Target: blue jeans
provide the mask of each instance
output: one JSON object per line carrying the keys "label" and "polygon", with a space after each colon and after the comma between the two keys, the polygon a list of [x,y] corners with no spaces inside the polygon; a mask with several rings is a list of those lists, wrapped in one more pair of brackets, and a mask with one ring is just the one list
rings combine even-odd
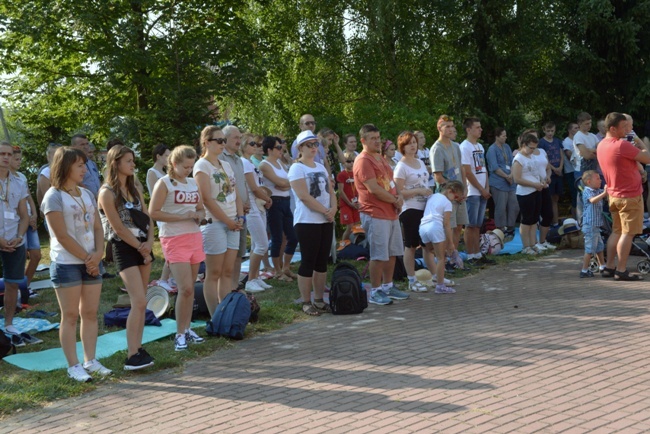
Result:
{"label": "blue jeans", "polygon": [[290,208],[290,197],[272,196],[273,204],[268,210],[267,219],[271,235],[270,257],[279,257],[283,234],[287,237],[287,242],[284,253],[290,255],[294,255],[297,244],[297,238],[293,224],[293,215]]}
{"label": "blue jeans", "polygon": [[467,204],[467,210],[469,222],[467,226],[472,227],[481,227],[483,223],[485,216],[485,212],[487,203],[487,199],[481,196],[468,196],[466,200]]}

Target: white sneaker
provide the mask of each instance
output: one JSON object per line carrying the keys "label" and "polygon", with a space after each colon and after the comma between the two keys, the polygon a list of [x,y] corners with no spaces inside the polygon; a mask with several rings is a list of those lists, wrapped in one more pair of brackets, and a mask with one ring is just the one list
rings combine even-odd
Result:
{"label": "white sneaker", "polygon": [[543,252],[547,250],[545,246],[539,243],[536,244],[532,247],[539,252]]}
{"label": "white sneaker", "polygon": [[80,363],[67,369],[68,376],[73,379],[79,382],[88,382],[92,381],[92,378]]}
{"label": "white sneaker", "polygon": [[265,282],[260,278],[258,277],[259,278],[255,279],[256,283],[261,287],[264,289],[272,289],[273,287]]}
{"label": "white sneaker", "polygon": [[531,255],[536,255],[539,253],[532,247],[525,247],[521,252],[522,254]]}
{"label": "white sneaker", "polygon": [[[443,283],[448,287],[452,287],[456,285],[456,283],[452,280],[445,278],[444,279]],[[427,285],[434,287],[437,285],[437,276],[434,274],[432,277],[431,283]]]}
{"label": "white sneaker", "polygon": [[413,292],[426,292],[428,291],[428,287],[424,284],[416,280],[416,281],[413,282],[409,282],[409,290]]}
{"label": "white sneaker", "polygon": [[248,281],[247,281],[245,285],[245,291],[253,293],[257,292],[261,292],[265,290],[265,289],[258,284],[257,279],[254,280]]}
{"label": "white sneaker", "polygon": [[185,334],[179,334],[181,335],[176,335],[175,340],[175,351],[183,351],[188,349],[188,347]]}
{"label": "white sneaker", "polygon": [[107,376],[112,374],[112,370],[108,369],[95,359],[91,361],[83,363],[83,368],[89,373],[96,373],[101,376]]}
{"label": "white sneaker", "polygon": [[551,244],[547,241],[546,241],[542,244],[546,249],[551,250],[556,250],[557,247],[552,244]]}

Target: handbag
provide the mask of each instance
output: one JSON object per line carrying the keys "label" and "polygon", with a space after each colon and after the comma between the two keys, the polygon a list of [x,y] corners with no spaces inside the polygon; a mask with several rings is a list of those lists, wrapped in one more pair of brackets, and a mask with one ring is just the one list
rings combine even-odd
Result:
{"label": "handbag", "polygon": [[150,216],[139,210],[132,208],[128,210],[130,214],[132,220],[136,227],[142,231],[143,233],[147,234],[150,228],[151,220]]}

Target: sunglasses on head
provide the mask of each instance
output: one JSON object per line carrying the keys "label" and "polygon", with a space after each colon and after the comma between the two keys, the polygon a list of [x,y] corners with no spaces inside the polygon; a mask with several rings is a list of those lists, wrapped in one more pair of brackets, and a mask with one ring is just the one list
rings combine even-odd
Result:
{"label": "sunglasses on head", "polygon": [[226,143],[226,139],[224,138],[211,138],[206,140],[209,142],[215,142],[219,144],[224,144]]}
{"label": "sunglasses on head", "polygon": [[286,142],[287,141],[283,139],[279,139],[278,142],[281,144],[285,144]]}

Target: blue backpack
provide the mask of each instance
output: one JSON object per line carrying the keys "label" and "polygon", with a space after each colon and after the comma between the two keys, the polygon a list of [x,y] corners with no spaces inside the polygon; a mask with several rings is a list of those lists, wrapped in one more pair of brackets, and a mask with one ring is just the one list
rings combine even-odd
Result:
{"label": "blue backpack", "polygon": [[240,292],[234,291],[227,295],[217,307],[213,315],[211,320],[207,322],[206,329],[207,334],[213,336],[220,336],[230,338],[236,340],[242,340],[251,315],[251,305],[246,295]]}

